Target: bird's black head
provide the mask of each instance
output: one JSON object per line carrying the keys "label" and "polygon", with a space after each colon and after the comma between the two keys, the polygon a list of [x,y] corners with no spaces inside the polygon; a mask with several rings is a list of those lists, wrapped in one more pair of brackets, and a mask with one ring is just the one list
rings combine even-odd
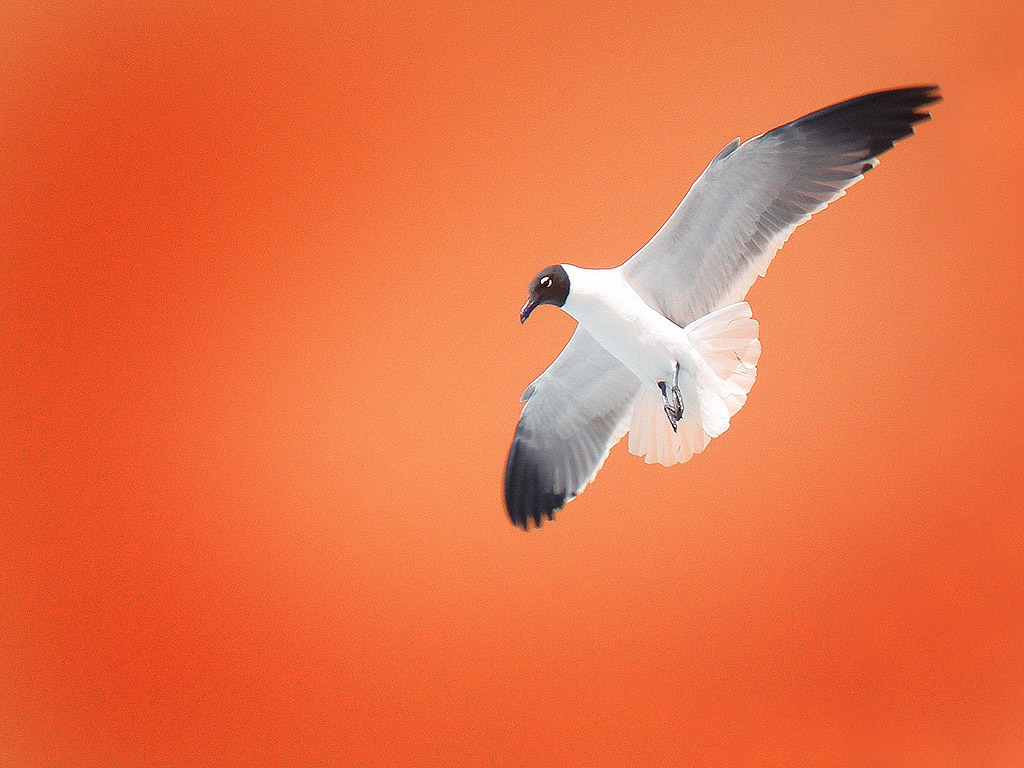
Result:
{"label": "bird's black head", "polygon": [[521,323],[525,321],[536,307],[543,304],[550,304],[561,308],[566,302],[570,288],[569,276],[561,265],[553,265],[542,270],[534,277],[529,286],[528,299],[520,313]]}

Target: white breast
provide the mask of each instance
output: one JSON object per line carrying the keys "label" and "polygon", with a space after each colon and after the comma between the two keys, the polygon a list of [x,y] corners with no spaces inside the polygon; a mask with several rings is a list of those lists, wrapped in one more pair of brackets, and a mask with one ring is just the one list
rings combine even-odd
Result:
{"label": "white breast", "polygon": [[619,269],[591,270],[563,265],[570,279],[570,292],[563,309],[575,319],[603,346],[638,376],[645,385],[657,391],[657,381],[671,381],[675,361],[679,363],[683,372],[692,369],[694,352],[684,330],[649,306],[623,278]]}

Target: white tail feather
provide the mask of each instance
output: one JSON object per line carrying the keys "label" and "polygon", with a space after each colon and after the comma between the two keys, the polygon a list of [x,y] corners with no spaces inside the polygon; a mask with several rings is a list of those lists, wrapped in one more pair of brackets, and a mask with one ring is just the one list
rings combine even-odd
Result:
{"label": "white tail feather", "polygon": [[743,405],[754,381],[761,347],[757,337],[759,327],[746,302],[739,302],[717,310],[696,320],[684,329],[696,355],[697,364],[695,372],[680,372],[679,387],[683,394],[684,408],[683,416],[674,432],[665,412],[662,397],[657,391],[645,388],[634,403],[628,441],[630,453],[645,457],[646,462],[669,466],[687,461],[694,454],[702,452],[711,440],[727,430],[731,418]]}

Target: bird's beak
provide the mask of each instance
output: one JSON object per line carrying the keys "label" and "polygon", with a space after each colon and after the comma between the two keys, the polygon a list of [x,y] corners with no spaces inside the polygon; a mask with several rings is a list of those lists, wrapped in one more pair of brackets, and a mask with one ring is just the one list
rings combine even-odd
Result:
{"label": "bird's beak", "polygon": [[521,324],[525,322],[532,312],[538,305],[538,303],[534,298],[529,298],[520,311],[520,316]]}

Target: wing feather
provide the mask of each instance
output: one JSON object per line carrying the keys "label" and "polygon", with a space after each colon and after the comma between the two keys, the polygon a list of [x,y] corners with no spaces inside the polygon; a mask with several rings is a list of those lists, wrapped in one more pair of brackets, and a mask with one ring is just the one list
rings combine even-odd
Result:
{"label": "wing feather", "polygon": [[612,447],[625,434],[633,402],[640,388],[640,381],[585,330],[578,328],[562,352],[543,374],[527,388],[522,399],[526,401],[509,453],[505,474],[506,507],[513,523],[525,529],[531,522],[539,528],[544,517],[553,520],[554,513],[575,496],[593,479]]}
{"label": "wing feather", "polygon": [[646,301],[682,327],[717,308],[741,300],[758,275],[764,275],[773,256],[798,226],[839,197],[877,163],[877,156],[892,148],[895,142],[913,133],[915,124],[930,117],[921,108],[940,99],[936,86],[924,86],[871,93],[830,106],[743,143],[731,142],[716,156],[663,227],[645,247],[623,265],[623,275]]}

